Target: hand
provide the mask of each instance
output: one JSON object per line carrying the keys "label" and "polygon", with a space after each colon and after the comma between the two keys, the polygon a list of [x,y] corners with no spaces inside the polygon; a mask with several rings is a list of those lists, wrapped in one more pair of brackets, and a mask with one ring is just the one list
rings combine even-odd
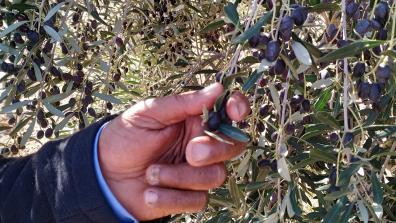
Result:
{"label": "hand", "polygon": [[[223,162],[240,154],[246,146],[242,143],[234,142],[233,146],[218,141],[208,136],[203,134],[202,120],[200,116],[204,107],[211,109],[217,98],[223,91],[222,85],[216,83],[200,91],[191,92],[154,99],[148,99],[137,104],[112,121],[104,128],[99,141],[99,160],[102,172],[113,193],[128,211],[136,218],[142,221],[155,219],[172,214],[200,211],[207,203],[207,191],[222,185],[226,178],[226,172]],[[228,116],[235,121],[243,120],[250,112],[248,99],[239,92],[234,92],[227,102],[226,109]]]}

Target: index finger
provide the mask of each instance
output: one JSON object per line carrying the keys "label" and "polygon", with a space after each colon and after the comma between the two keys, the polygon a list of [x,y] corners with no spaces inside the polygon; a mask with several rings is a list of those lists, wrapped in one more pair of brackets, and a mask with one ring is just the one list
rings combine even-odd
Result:
{"label": "index finger", "polygon": [[202,109],[205,107],[209,109],[212,108],[218,96],[220,96],[223,91],[223,87],[220,83],[215,83],[199,91],[189,92],[183,94],[166,96],[166,97],[151,99],[146,100],[135,105],[123,114],[126,119],[129,117],[140,116],[147,118],[150,118],[157,123],[149,125],[153,128],[160,128],[180,122],[190,116],[194,116],[202,114]]}

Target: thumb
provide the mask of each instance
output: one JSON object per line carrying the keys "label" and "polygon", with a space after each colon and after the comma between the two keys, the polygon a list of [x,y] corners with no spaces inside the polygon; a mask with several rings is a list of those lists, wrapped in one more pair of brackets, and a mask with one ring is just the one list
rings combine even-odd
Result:
{"label": "thumb", "polygon": [[217,98],[222,94],[223,90],[223,86],[219,83],[215,83],[199,91],[193,91],[176,95],[172,95],[160,98],[150,99],[144,101],[139,103],[134,106],[128,111],[126,113],[127,116],[142,115],[145,117],[150,117],[164,125],[169,125],[177,123],[182,121],[188,117],[191,116],[201,115],[203,107],[207,107],[208,109],[212,108]]}

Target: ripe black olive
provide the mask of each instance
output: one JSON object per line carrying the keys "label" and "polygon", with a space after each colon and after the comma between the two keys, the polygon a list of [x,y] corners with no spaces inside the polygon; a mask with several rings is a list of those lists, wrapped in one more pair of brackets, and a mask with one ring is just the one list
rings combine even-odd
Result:
{"label": "ripe black olive", "polygon": [[384,65],[386,66],[379,66],[376,72],[376,76],[379,82],[384,83],[388,81],[391,76],[391,72],[392,73],[390,66],[389,68],[389,65]]}
{"label": "ripe black olive", "polygon": [[30,30],[26,32],[28,33],[26,34],[28,39],[32,45],[36,45],[34,44],[38,43],[39,39],[39,35],[36,31]]}
{"label": "ripe black olive", "polygon": [[43,130],[39,130],[36,135],[37,138],[40,139],[44,137],[44,131]]}
{"label": "ripe black olive", "polygon": [[357,62],[359,63],[356,63],[353,69],[353,76],[359,78],[363,76],[365,72],[366,64],[362,62]]}
{"label": "ripe black olive", "polygon": [[294,9],[291,14],[292,19],[293,18],[295,25],[300,26],[302,26],[305,22],[307,20],[308,14],[308,10],[306,8],[299,5],[295,5]]}
{"label": "ripe black olive", "polygon": [[208,118],[207,125],[209,131],[216,131],[219,127],[221,123],[221,116],[219,112],[210,111]]}
{"label": "ripe black olive", "polygon": [[371,26],[371,22],[367,19],[361,19],[363,20],[359,20],[356,25],[355,30],[360,36],[363,36],[370,30]]}
{"label": "ripe black olive", "polygon": [[271,41],[267,44],[267,48],[265,52],[265,57],[267,60],[271,62],[275,61],[278,57],[280,52],[280,45],[278,41]]}
{"label": "ripe black olive", "polygon": [[51,128],[47,128],[45,132],[45,136],[46,138],[50,138],[53,134],[53,129]]}

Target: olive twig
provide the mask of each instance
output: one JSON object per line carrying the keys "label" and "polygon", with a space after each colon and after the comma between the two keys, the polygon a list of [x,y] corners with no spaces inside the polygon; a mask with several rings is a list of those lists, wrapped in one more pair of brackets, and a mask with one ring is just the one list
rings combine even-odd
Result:
{"label": "olive twig", "polygon": [[[344,139],[346,134],[349,130],[348,120],[348,113],[349,93],[349,81],[348,77],[349,73],[348,66],[348,62],[347,58],[344,58],[343,61],[344,73],[343,94],[343,105],[344,125],[344,138],[343,136]],[[347,20],[346,7],[346,0],[342,0],[342,37],[345,42],[347,39],[347,25],[346,18]],[[350,156],[350,152],[346,152],[348,163],[349,163],[351,157]]]}

